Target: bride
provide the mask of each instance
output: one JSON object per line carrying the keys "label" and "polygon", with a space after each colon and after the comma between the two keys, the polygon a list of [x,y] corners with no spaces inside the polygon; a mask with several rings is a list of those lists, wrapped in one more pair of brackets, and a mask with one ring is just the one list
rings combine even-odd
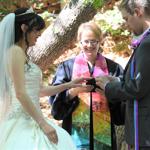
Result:
{"label": "bride", "polygon": [[41,71],[39,67],[30,61],[27,55],[27,50],[29,46],[33,46],[40,35],[40,32],[45,26],[44,20],[39,16],[31,9],[24,8],[20,8],[15,11],[15,13],[11,13],[4,17],[0,24],[0,61],[1,59],[0,68],[0,131],[1,135],[0,140],[0,150],[66,150],[74,150],[76,149],[69,135],[66,131],[49,121],[44,118],[40,109],[39,100],[39,96],[53,95],[64,90],[68,88],[72,88],[77,86],[81,86],[80,82],[84,82],[85,79],[81,78],[72,81],[58,86],[51,86],[47,87],[41,86]]}

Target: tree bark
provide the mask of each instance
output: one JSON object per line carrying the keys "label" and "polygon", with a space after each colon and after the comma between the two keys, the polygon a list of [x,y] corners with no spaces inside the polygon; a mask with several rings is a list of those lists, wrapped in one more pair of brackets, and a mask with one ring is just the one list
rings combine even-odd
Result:
{"label": "tree bark", "polygon": [[69,3],[60,13],[53,24],[48,27],[38,39],[37,42],[34,47],[33,47],[28,51],[31,58],[34,62],[40,66],[42,70],[49,68],[50,64],[52,64],[54,60],[60,56],[63,52],[72,46],[75,40],[75,36],[79,25],[84,22],[91,20],[96,13],[96,10],[92,3],[94,2],[94,0],[89,2],[90,3],[85,3],[84,0],[74,0]]}

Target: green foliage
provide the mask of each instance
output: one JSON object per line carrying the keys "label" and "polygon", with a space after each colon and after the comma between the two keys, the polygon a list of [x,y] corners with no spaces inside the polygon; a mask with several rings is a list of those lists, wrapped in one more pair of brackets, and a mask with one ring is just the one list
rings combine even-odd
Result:
{"label": "green foliage", "polygon": [[119,52],[124,51],[122,50],[128,51],[129,37],[130,33],[124,26],[125,22],[122,17],[122,15],[117,6],[114,6],[112,10],[107,10],[103,13],[97,13],[97,14],[94,18],[94,20],[99,26],[103,32],[109,34],[112,38],[115,43],[115,45],[113,49],[113,51]]}
{"label": "green foliage", "polygon": [[90,4],[96,9],[102,7],[104,3],[104,0],[84,0],[85,7],[86,5],[90,5]]}
{"label": "green foliage", "polygon": [[130,32],[126,29],[125,28],[121,34],[121,35],[125,36],[129,36],[130,34]]}
{"label": "green foliage", "polygon": [[95,15],[95,20],[99,25],[101,28],[103,32],[105,32],[109,33],[114,36],[115,35],[121,35],[124,30],[122,27],[122,26],[124,23],[124,21],[122,17],[121,13],[118,8],[118,7],[115,6],[114,9],[110,10],[108,10],[104,13],[97,13],[96,17]]}
{"label": "green foliage", "polygon": [[28,0],[28,3],[32,5],[33,4],[36,8],[37,9],[42,9],[44,6],[44,1],[42,0]]}
{"label": "green foliage", "polygon": [[[41,14],[42,13],[45,11],[53,12],[55,11],[52,11],[56,9],[54,8],[59,9],[57,6],[57,8],[52,4],[55,4],[55,1],[58,2],[60,1],[58,0],[50,0],[52,1],[48,0],[0,0],[0,20],[6,15],[11,12],[15,12],[13,11],[17,9],[15,8],[22,7],[28,7],[32,6],[33,8],[36,12]],[[59,6],[59,3],[58,4]]]}
{"label": "green foliage", "polygon": [[8,14],[8,11],[4,9],[1,9],[0,7],[0,16],[6,16],[4,15]]}
{"label": "green foliage", "polygon": [[94,5],[95,9],[102,7],[104,4],[104,0],[94,0]]}
{"label": "green foliage", "polygon": [[122,50],[128,51],[128,49],[129,39],[123,39],[125,40],[121,40],[119,41],[118,39],[118,41],[113,49],[114,51],[119,52],[124,51]]}

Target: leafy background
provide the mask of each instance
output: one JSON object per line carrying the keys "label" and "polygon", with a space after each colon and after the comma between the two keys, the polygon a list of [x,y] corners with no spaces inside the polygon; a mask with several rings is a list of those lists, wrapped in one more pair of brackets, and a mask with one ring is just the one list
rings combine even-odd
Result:
{"label": "leafy background", "polygon": [[[105,56],[110,58],[118,62],[124,67],[131,53],[130,47],[129,44],[131,39],[130,38],[130,33],[126,28],[125,22],[122,18],[121,13],[118,8],[118,6],[120,2],[120,0],[108,0],[109,2],[100,9],[99,8],[103,3],[105,1],[101,0],[95,0],[94,6],[97,10],[97,14],[94,16],[93,21],[95,21],[99,26],[102,30],[104,35],[104,42],[102,43],[103,53]],[[32,6],[36,12],[42,16],[46,22],[47,27],[48,26],[55,21],[56,18],[65,5],[70,2],[70,0],[0,0],[0,20],[7,14],[14,11],[16,8],[21,7],[28,7]],[[44,77],[44,83],[46,84],[51,83],[53,77],[57,66],[60,62],[64,60],[74,56],[78,53],[75,48],[73,49],[69,49],[63,53],[60,57],[55,60],[53,65],[43,73]],[[41,98],[41,104],[42,112],[43,110],[45,116],[51,118],[50,111],[50,106],[48,103],[48,99],[47,97],[45,98]],[[86,4],[90,0],[84,0]],[[72,0],[71,1],[76,2],[78,0]]]}
{"label": "leafy background", "polygon": [[[110,58],[118,62],[124,67],[131,53],[129,46],[130,37],[130,33],[126,28],[124,20],[122,18],[121,13],[118,8],[118,6],[120,2],[120,0],[112,0],[104,6],[99,11],[98,6],[102,5],[103,1],[97,0],[95,0],[94,6],[97,8],[97,14],[94,16],[93,21],[95,21],[99,26],[102,30],[104,35],[104,41],[101,46],[103,49],[103,53],[105,56]],[[32,6],[36,12],[42,16],[46,22],[47,27],[48,26],[55,21],[56,18],[65,5],[71,1],[68,0],[0,0],[0,19],[1,19],[7,14],[14,11],[16,8],[21,7],[28,7]],[[53,65],[43,73],[44,77],[44,83],[46,84],[51,83],[53,77],[57,66],[60,62],[64,61],[64,60],[74,56],[78,53],[75,49],[69,49],[63,53],[60,57],[55,60]],[[47,103],[47,99],[46,100],[45,99],[45,98],[41,100],[41,105],[42,109],[45,113],[47,110],[46,116],[50,117],[49,112],[49,107],[50,107]],[[91,0],[85,0],[85,3],[89,1]]]}
{"label": "leafy background", "polygon": [[[103,42],[101,46],[103,49],[103,55],[114,60],[114,61],[118,62],[124,67],[131,53],[130,46],[130,33],[127,29],[124,21],[118,8],[118,6],[120,2],[120,0],[108,0],[108,1],[107,5],[104,5],[100,10],[99,7],[103,4],[104,0],[94,0],[95,1],[94,6],[97,10],[97,14],[94,16],[93,21],[95,21],[103,31],[104,38]],[[14,11],[16,8],[21,7],[28,7],[32,6],[36,12],[42,16],[46,22],[46,26],[48,27],[51,23],[53,23],[60,12],[66,4],[70,2],[70,0],[0,0],[0,20],[7,14]],[[60,57],[55,60],[53,65],[49,66],[51,67],[44,72],[43,71],[44,80],[44,84],[48,84],[51,83],[57,66],[61,62],[71,57],[75,56],[78,52],[76,48],[73,49],[69,49],[64,52]],[[43,114],[44,112],[45,117],[47,117],[51,119],[56,123],[61,126],[61,121],[58,121],[54,120],[50,114],[50,111],[51,107],[48,103],[48,97],[45,97],[40,99],[41,107]],[[122,128],[118,128],[116,132],[119,132],[120,137],[118,138],[120,143],[124,140],[123,137],[123,132]],[[85,2],[86,3],[93,0],[84,0]],[[72,0],[71,1],[75,2],[78,0]]]}

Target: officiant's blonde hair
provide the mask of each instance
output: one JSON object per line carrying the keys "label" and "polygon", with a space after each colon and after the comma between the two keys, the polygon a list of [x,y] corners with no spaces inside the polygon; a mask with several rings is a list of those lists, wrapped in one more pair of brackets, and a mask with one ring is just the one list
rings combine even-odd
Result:
{"label": "officiant's blonde hair", "polygon": [[101,41],[102,39],[102,32],[98,25],[94,22],[92,21],[88,21],[90,22],[83,23],[79,26],[77,34],[77,41],[80,41],[81,40],[82,32],[86,30],[87,29],[88,31],[88,29],[92,31],[98,40]]}

